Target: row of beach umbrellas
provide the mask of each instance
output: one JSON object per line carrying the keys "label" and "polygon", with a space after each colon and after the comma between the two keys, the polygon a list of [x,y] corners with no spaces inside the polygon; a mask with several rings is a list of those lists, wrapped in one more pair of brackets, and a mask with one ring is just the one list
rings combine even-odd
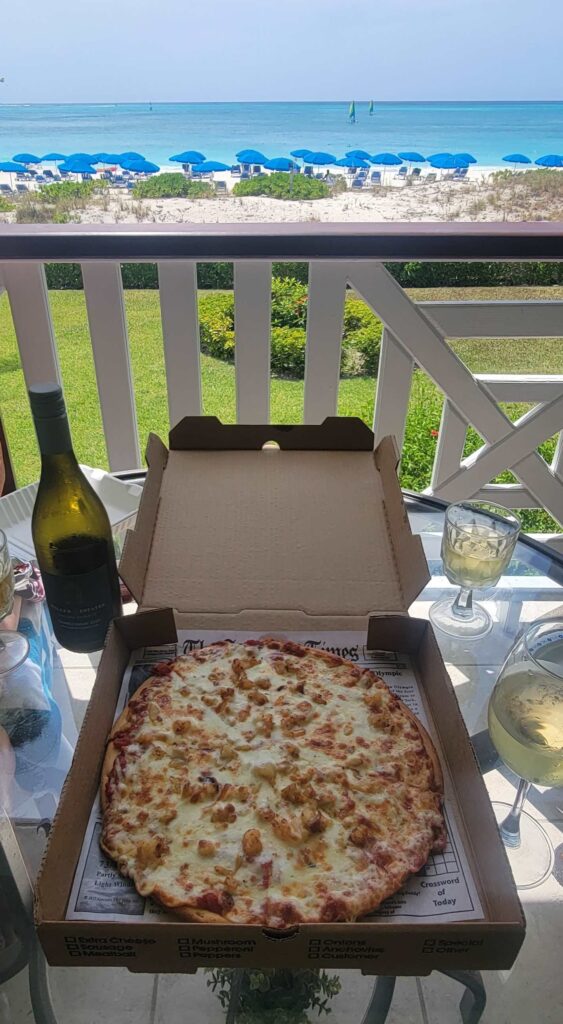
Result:
{"label": "row of beach umbrellas", "polygon": [[[358,149],[348,151],[344,157],[338,158],[331,153],[303,148],[292,150],[290,158],[284,156],[268,159],[262,152],[248,147],[238,152],[235,158],[241,163],[258,165],[273,171],[290,171],[298,169],[297,159],[314,166],[334,166],[356,170],[366,169],[371,165],[386,167],[398,166],[405,163],[414,164],[428,163],[433,168],[442,170],[461,169],[477,163],[476,158],[468,152],[457,153],[441,152],[426,157],[417,151],[382,152],[371,155],[366,150]],[[79,152],[67,155],[57,152],[51,152],[41,157],[31,153],[22,152],[14,155],[13,161],[0,162],[0,171],[19,173],[29,171],[29,166],[45,163],[56,163],[60,170],[80,174],[96,174],[95,165],[117,166],[138,173],[154,174],[161,168],[134,150],[121,153],[102,152],[91,154]],[[205,155],[197,150],[187,150],[169,157],[170,161],[192,166],[195,172],[217,172],[228,171],[231,167],[223,162],[205,159]],[[547,154],[534,161],[538,167],[563,168],[563,155]],[[532,165],[532,159],[521,152],[505,155],[502,160],[515,166]]]}

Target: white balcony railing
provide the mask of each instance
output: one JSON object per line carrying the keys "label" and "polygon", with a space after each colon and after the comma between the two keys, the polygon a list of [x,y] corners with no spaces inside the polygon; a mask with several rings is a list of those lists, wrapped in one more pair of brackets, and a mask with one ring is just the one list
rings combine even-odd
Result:
{"label": "white balcony railing", "polygon": [[[245,423],[269,421],[271,261],[285,259],[310,261],[304,408],[304,422],[318,422],[337,411],[345,288],[350,284],[385,324],[373,421],[376,440],[391,432],[402,445],[414,365],[424,369],[446,396],[429,493],[451,500],[480,496],[516,508],[542,507],[563,524],[563,375],[473,375],[445,340],[454,338],[563,337],[563,302],[413,302],[384,267],[382,259],[563,259],[563,228],[559,225],[523,225],[415,226],[314,225],[170,227],[4,227],[0,233],[0,283],[8,292],[26,384],[60,377],[44,271],[45,261],[80,262],[109,464],[113,471],[137,468],[141,463],[120,268],[122,262],[157,262],[170,421],[202,412],[196,266],[200,260],[234,261],[237,419]],[[531,410],[513,424],[497,403],[515,401],[533,404]],[[467,425],[474,426],[485,442],[477,452],[463,460]],[[551,466],[537,452],[538,444],[558,433],[559,439]],[[501,471],[511,469],[518,483],[490,484]]]}

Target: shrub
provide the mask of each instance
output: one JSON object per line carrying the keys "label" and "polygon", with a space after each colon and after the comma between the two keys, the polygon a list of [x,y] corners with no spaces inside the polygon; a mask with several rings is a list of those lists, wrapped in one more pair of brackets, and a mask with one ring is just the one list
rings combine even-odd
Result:
{"label": "shrub", "polygon": [[8,200],[5,196],[0,196],[0,212],[11,212],[14,208],[14,204]]}
{"label": "shrub", "polygon": [[32,223],[52,223],[53,210],[26,198],[26,200],[18,204],[16,208],[16,222],[25,224]]}
{"label": "shrub", "polygon": [[202,351],[209,355],[228,361],[234,361],[234,299],[232,294],[210,294],[202,298],[199,305],[200,333],[200,340]]}
{"label": "shrub", "polygon": [[204,197],[214,196],[215,193],[211,183],[202,181],[193,181],[184,177],[182,173],[171,172],[157,175],[136,183],[132,191],[135,198],[175,198],[182,197],[194,199]]}
{"label": "shrub", "polygon": [[382,327],[381,321],[364,301],[353,296],[347,296],[344,309],[343,334],[343,348],[342,373],[352,374],[376,375],[378,370],[381,343]]}
{"label": "shrub", "polygon": [[372,376],[377,375],[379,364],[382,328],[382,322],[378,321],[373,327],[365,327],[352,332],[344,338],[343,351],[349,361],[343,365],[343,372]]}
{"label": "shrub", "polygon": [[344,337],[360,329],[367,328],[374,328],[381,323],[376,315],[364,301],[352,295],[348,295],[345,302],[344,312],[343,331]]}
{"label": "shrub", "polygon": [[280,375],[300,378],[304,374],[306,343],[306,333],[304,329],[299,327],[292,327],[274,326],[271,333],[271,367],[273,372]]}
{"label": "shrub", "polygon": [[252,178],[248,180],[238,182],[234,185],[233,194],[237,196],[258,196],[263,195],[279,199],[318,199],[328,197],[330,193],[330,188],[325,182],[300,175],[293,175],[283,172],[277,172],[268,176]]}
{"label": "shrub", "polygon": [[307,308],[307,287],[291,277],[282,279],[273,279],[272,284],[272,325],[287,327],[305,327]]}
{"label": "shrub", "polygon": [[109,186],[106,180],[91,180],[93,181],[77,182],[64,181],[40,186],[39,191],[33,195],[39,200],[46,203],[59,204],[67,206],[83,206],[97,192],[102,192]]}

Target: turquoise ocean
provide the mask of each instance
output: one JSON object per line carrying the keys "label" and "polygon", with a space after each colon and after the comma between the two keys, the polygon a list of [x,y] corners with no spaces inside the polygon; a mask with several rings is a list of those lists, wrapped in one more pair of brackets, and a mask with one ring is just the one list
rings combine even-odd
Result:
{"label": "turquoise ocean", "polygon": [[546,153],[563,153],[563,102],[374,102],[374,116],[368,115],[368,101],[356,101],[356,124],[348,122],[348,101],[335,102],[217,103],[183,103],[0,105],[0,160],[10,159],[20,151],[29,151],[39,156],[53,149],[62,153],[135,150],[162,166],[167,164],[170,156],[185,149],[198,149],[211,159],[233,163],[236,151],[247,147],[261,149],[269,158],[286,155],[296,147],[323,150],[342,156],[347,149],[363,148],[370,152],[416,150],[426,156],[436,152],[470,151],[482,165],[501,165],[501,157],[512,152],[523,152],[533,160]]}

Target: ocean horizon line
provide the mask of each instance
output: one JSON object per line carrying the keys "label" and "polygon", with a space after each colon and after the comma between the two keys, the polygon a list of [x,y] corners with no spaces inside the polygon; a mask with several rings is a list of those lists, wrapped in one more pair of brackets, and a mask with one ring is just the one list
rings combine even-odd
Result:
{"label": "ocean horizon line", "polygon": [[310,99],[302,100],[292,99],[252,100],[244,99],[234,100],[230,99],[202,100],[154,100],[149,97],[145,100],[97,100],[69,101],[46,100],[40,101],[0,101],[0,108],[9,107],[35,107],[56,106],[73,107],[96,106],[100,107],[133,106],[213,106],[217,105],[226,106],[254,105],[259,106],[286,105],[308,105],[341,104],[346,105],[353,101],[359,104],[374,102],[375,110],[379,106],[451,106],[478,105],[489,106],[558,105],[563,104],[563,97],[554,99],[474,99],[470,98],[460,99],[404,99],[384,100],[369,96],[359,98],[348,96],[328,99]]}

